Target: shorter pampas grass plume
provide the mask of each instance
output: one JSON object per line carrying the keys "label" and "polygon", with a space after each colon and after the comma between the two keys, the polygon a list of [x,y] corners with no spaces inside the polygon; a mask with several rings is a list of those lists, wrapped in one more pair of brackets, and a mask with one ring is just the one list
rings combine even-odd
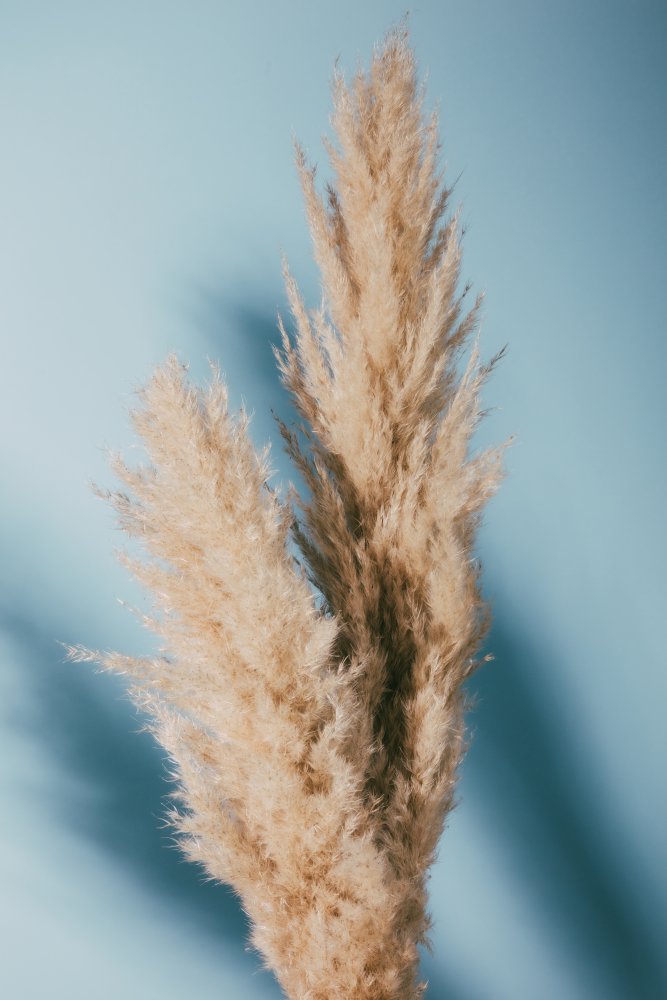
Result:
{"label": "shorter pampas grass plume", "polygon": [[335,143],[326,144],[335,178],[322,195],[302,149],[295,154],[324,293],[319,309],[308,310],[288,269],[284,268],[292,321],[276,350],[279,371],[304,423],[297,429],[280,424],[286,447],[308,488],[306,498],[272,490],[267,452],[258,454],[251,443],[245,414],[230,415],[225,386],[215,368],[205,389],[190,385],[185,367],[171,357],[143,389],[132,421],[148,452],[146,464],[130,469],[119,456],[112,462],[124,488],[104,494],[116,510],[121,528],[142,544],[146,557],[123,560],[153,597],[154,613],[143,621],[160,636],[161,655],[145,658],[74,648],[69,654],[133,678],[131,693],[172,762],[178,790],[169,816],[184,852],[214,880],[232,885],[252,923],[252,941],[292,1000],[404,1000],[421,996],[418,944],[429,944],[426,880],[453,796],[464,745],[463,684],[475,668],[490,617],[480,593],[480,566],[472,551],[482,509],[501,481],[503,445],[470,455],[470,439],[480,418],[480,389],[501,354],[481,365],[476,343],[460,363],[477,324],[479,300],[466,311],[459,285],[460,247],[457,217],[448,215],[449,194],[437,173],[437,120],[423,115],[423,96],[406,33],[390,32],[369,68],[348,82],[336,71],[333,84]]}

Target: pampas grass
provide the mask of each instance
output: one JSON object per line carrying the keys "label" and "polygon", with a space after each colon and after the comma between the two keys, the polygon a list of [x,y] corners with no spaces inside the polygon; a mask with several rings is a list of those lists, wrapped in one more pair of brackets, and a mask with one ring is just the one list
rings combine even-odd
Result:
{"label": "pampas grass", "polygon": [[[393,31],[375,53],[370,69],[347,82],[337,70],[333,84],[335,144],[326,144],[335,178],[322,195],[301,147],[295,154],[323,290],[322,306],[309,312],[286,265],[285,278],[292,319],[290,332],[280,321],[279,371],[304,423],[300,430],[280,424],[286,447],[308,488],[308,497],[282,497],[269,486],[268,454],[257,454],[249,440],[246,415],[230,415],[225,387],[216,369],[204,390],[190,385],[185,368],[171,357],[144,388],[132,420],[149,456],[147,464],[131,469],[117,456],[113,465],[125,489],[106,493],[124,530],[141,541],[147,557],[124,561],[153,597],[155,613],[143,621],[161,637],[161,656],[141,658],[74,648],[72,658],[91,659],[134,680],[131,695],[152,721],[152,732],[169,754],[179,790],[169,817],[189,858],[202,864],[210,878],[233,886],[252,922],[252,941],[292,1000],[389,1000],[421,997],[418,944],[428,944],[427,876],[449,810],[464,746],[463,683],[474,669],[489,622],[473,547],[482,509],[501,481],[503,446],[470,455],[470,439],[480,418],[480,389],[501,354],[481,365],[476,343],[460,366],[478,319],[479,299],[467,312],[459,286],[460,250],[458,225],[437,171],[437,119],[423,114],[423,94],[405,32]],[[291,555],[290,531],[301,554]]]}

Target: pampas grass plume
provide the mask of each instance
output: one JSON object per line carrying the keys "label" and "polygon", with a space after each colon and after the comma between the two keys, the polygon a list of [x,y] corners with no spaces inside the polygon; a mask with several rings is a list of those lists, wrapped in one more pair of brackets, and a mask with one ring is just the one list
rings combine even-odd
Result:
{"label": "pampas grass plume", "polygon": [[[162,655],[142,658],[75,648],[69,654],[133,678],[131,692],[172,761],[179,791],[170,815],[183,849],[212,879],[232,885],[252,923],[252,941],[291,1000],[411,1000],[423,994],[417,945],[428,944],[427,877],[453,796],[464,743],[464,682],[475,668],[490,616],[480,593],[480,567],[472,551],[482,509],[501,481],[503,445],[471,456],[469,442],[480,417],[480,388],[502,354],[481,365],[477,343],[459,365],[478,321],[479,299],[466,311],[459,281],[461,253],[457,215],[448,216],[450,194],[437,175],[437,117],[425,117],[413,54],[403,29],[391,32],[375,53],[368,73],[358,72],[349,84],[337,70],[333,82],[335,143],[326,143],[335,179],[320,194],[315,171],[297,144],[296,159],[323,290],[320,308],[308,310],[285,264],[291,330],[280,320],[279,371],[304,423],[300,430],[280,424],[286,446],[309,491],[293,505],[269,487],[268,453],[257,454],[249,439],[246,414],[230,415],[225,386],[215,368],[206,389],[191,386],[185,368],[173,357],[155,371],[132,418],[149,457],[145,465],[131,469],[117,456],[113,464],[124,488],[106,493],[125,532],[141,541],[146,558],[124,558],[130,570],[152,595],[155,611],[143,621],[161,637]],[[290,531],[301,555],[291,555]]]}

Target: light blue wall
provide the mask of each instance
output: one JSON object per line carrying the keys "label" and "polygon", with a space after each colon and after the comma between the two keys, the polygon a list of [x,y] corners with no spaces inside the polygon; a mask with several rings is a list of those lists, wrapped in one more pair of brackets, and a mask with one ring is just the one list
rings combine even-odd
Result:
{"label": "light blue wall", "polygon": [[[173,348],[202,376],[207,355],[221,360],[235,405],[246,398],[257,442],[274,439],[276,468],[288,476],[269,408],[287,412],[270,354],[277,308],[285,309],[279,254],[284,248],[311,304],[318,291],[290,145],[293,131],[319,161],[330,108],[328,82],[335,58],[351,69],[404,11],[400,3],[249,2],[24,2],[0,4],[0,295],[2,468],[0,729],[2,994],[10,1000],[270,998],[280,992],[243,946],[247,927],[229,892],[200,884],[198,873],[170,850],[160,825],[163,762],[114,680],[62,662],[56,639],[140,652],[148,641],[114,598],[137,596],[111,554],[120,543],[110,514],[86,489],[89,477],[109,483],[103,447],[131,448],[126,413],[132,391]],[[666,12],[662,2],[424,0],[411,11],[412,36],[431,100],[441,102],[444,159],[465,211],[465,276],[487,293],[481,345],[487,357],[506,341],[511,348],[484,395],[493,411],[480,432],[480,443],[518,435],[508,459],[509,478],[490,507],[479,543],[496,622],[488,645],[497,660],[474,680],[473,743],[432,883],[434,957],[424,960],[433,1000],[654,1000],[667,995],[664,937],[666,896],[664,576],[666,207],[665,74]]]}

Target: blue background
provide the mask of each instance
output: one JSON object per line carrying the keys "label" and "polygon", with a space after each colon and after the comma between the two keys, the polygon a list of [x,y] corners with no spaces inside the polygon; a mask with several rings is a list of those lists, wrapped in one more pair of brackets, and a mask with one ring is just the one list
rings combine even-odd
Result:
{"label": "blue background", "polygon": [[[311,306],[319,291],[291,150],[293,132],[324,169],[320,135],[328,130],[330,74],[337,54],[348,71],[368,61],[373,45],[404,12],[402,3],[248,2],[25,2],[0,4],[0,408],[2,412],[0,756],[1,994],[12,998],[277,998],[280,990],[244,946],[247,927],[230,891],[202,883],[198,870],[180,860],[160,822],[164,762],[115,679],[64,662],[56,639],[141,653],[151,641],[115,599],[142,599],[112,556],[121,541],[110,512],[89,493],[87,479],[111,484],[103,448],[134,446],[127,416],[133,390],[173,348],[203,377],[208,356],[221,360],[235,407],[246,399],[258,444],[271,438],[279,481],[290,475],[269,410],[289,414],[270,354],[277,310],[285,311],[279,256],[283,248]],[[656,2],[477,0],[460,3],[423,1],[411,10],[412,38],[432,103],[440,101],[444,161],[465,221],[464,276],[487,293],[481,341],[485,358],[509,341],[510,351],[487,386],[480,444],[518,435],[507,459],[509,476],[487,514],[478,545],[496,621],[487,646],[497,659],[474,678],[473,741],[431,884],[434,955],[423,960],[433,1000],[656,1000],[667,995],[665,826],[664,494],[666,241],[665,4]]]}

